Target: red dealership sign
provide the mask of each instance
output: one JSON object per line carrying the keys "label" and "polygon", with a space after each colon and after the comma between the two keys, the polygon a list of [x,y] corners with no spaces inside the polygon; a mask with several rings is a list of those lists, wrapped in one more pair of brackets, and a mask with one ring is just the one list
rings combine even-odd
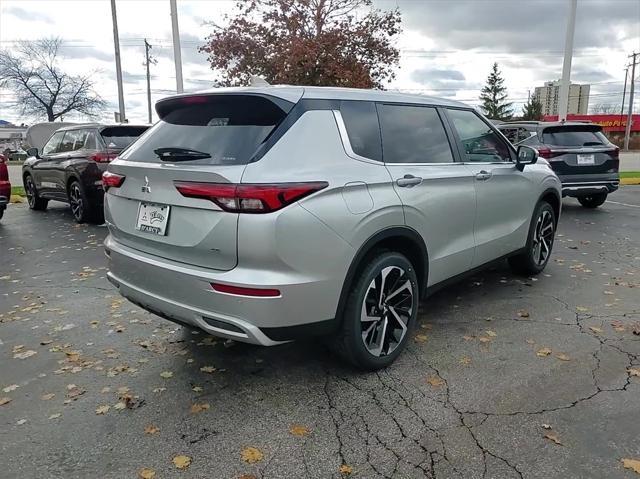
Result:
{"label": "red dealership sign", "polygon": [[[627,115],[611,114],[599,114],[585,115],[569,114],[567,117],[567,121],[588,121],[600,125],[604,131],[614,132],[615,131],[624,132],[626,127]],[[640,115],[634,114],[632,117],[631,131],[636,131],[640,132]],[[558,121],[558,116],[556,115],[544,115],[544,121]]]}

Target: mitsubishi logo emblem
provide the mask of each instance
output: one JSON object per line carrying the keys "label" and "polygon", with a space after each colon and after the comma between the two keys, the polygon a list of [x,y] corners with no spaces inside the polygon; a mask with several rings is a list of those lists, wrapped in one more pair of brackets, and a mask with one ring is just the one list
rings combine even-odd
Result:
{"label": "mitsubishi logo emblem", "polygon": [[149,185],[149,181],[147,176],[145,176],[145,184],[141,187],[141,191],[144,193],[151,193],[151,189]]}

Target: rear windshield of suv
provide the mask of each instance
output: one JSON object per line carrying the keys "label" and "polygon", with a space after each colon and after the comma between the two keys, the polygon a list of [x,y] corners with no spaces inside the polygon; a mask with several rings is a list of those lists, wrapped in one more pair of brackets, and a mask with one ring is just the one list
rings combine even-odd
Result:
{"label": "rear windshield of suv", "polygon": [[[161,120],[119,157],[126,160],[145,162],[160,162],[160,153],[171,149],[166,161],[171,162],[171,153],[179,161],[192,164],[233,165],[247,164],[260,146],[287,115],[292,105],[287,102],[276,103],[265,97],[246,95],[211,95],[177,98],[169,100],[158,106]],[[180,151],[186,151],[185,155],[180,158]]]}
{"label": "rear windshield of suv", "polygon": [[606,137],[601,131],[601,127],[590,125],[583,126],[577,125],[575,126],[561,126],[545,128],[543,132],[543,143],[549,145],[576,147],[591,146],[607,145],[608,141]]}
{"label": "rear windshield of suv", "polygon": [[148,129],[148,127],[142,126],[118,126],[114,127],[108,127],[101,130],[100,133],[103,140],[108,149],[115,149],[120,150],[127,147]]}

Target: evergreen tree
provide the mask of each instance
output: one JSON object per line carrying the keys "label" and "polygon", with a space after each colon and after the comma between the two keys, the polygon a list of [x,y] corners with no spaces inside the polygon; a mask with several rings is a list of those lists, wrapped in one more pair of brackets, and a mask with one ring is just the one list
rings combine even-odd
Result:
{"label": "evergreen tree", "polygon": [[523,107],[523,111],[522,120],[532,120],[539,121],[543,119],[542,105],[535,97],[531,97],[528,101]]}
{"label": "evergreen tree", "polygon": [[504,85],[504,81],[498,68],[498,64],[494,62],[491,73],[488,76],[486,85],[483,88],[479,97],[482,102],[482,108],[487,116],[492,119],[501,120],[509,120],[513,117],[512,103],[506,101],[507,97],[507,91]]}

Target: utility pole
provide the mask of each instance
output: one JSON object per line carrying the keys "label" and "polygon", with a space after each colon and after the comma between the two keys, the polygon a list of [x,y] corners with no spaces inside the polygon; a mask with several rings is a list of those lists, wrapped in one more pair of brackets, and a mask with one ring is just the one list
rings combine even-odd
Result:
{"label": "utility pole", "polygon": [[126,122],[125,107],[123,90],[122,75],[118,29],[117,22],[116,4],[115,0],[111,0],[112,20],[113,26],[114,44],[116,67],[116,77],[118,90],[119,112],[119,120],[122,124]]}
{"label": "utility pole", "polygon": [[147,93],[148,113],[148,123],[151,124],[152,122],[152,112],[151,99],[150,76],[150,64],[156,64],[157,62],[149,53],[152,47],[145,38],[144,42],[145,44],[145,55],[146,59],[145,63],[146,69]]}
{"label": "utility pole", "polygon": [[626,92],[628,74],[629,65],[625,69],[625,76],[622,101],[621,110],[621,114],[620,112],[621,120],[624,113],[624,107]]}
{"label": "utility pole", "polygon": [[631,129],[632,118],[634,98],[635,71],[636,62],[636,58],[638,54],[635,52],[630,56],[633,57],[631,68],[631,79],[629,99],[629,105],[628,110],[627,121],[625,131],[624,146],[624,150],[627,151],[629,150],[630,133]]}
{"label": "utility pole", "polygon": [[560,89],[559,108],[559,121],[565,121],[567,117],[569,100],[571,64],[572,62],[573,46],[575,27],[577,4],[577,0],[570,0],[570,11],[567,26],[565,44],[563,67],[562,77]]}
{"label": "utility pole", "polygon": [[170,0],[170,5],[172,25],[173,48],[174,52],[174,59],[176,74],[176,87],[177,93],[183,93],[184,90],[183,85],[182,66],[181,55],[180,38],[178,22],[176,0]]}

